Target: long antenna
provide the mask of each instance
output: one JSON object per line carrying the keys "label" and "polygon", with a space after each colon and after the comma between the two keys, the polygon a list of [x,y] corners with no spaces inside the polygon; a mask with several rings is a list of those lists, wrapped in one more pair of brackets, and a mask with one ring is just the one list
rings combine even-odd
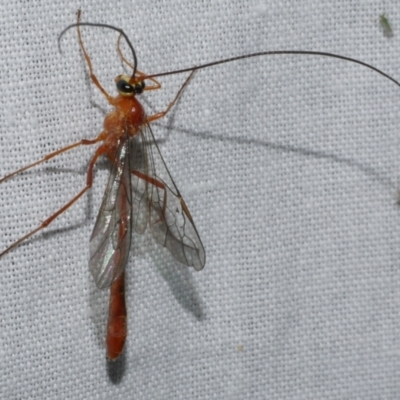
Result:
{"label": "long antenna", "polygon": [[372,70],[378,73],[391,81],[400,87],[400,83],[389,75],[377,68],[367,63],[352,58],[331,53],[315,51],[289,50],[283,50],[279,51],[267,51],[248,54],[225,59],[204,64],[197,66],[166,72],[153,74],[146,76],[146,78],[152,78],[176,74],[198,70],[227,63],[244,59],[262,56],[277,55],[307,55],[320,56],[334,58],[351,62],[363,66]]}
{"label": "long antenna", "polygon": [[68,26],[62,31],[58,38],[58,44],[60,49],[60,41],[62,37],[69,29],[80,26],[87,26],[105,28],[113,30],[119,33],[123,36],[127,43],[131,51],[133,58],[133,69],[132,78],[134,78],[137,70],[137,57],[134,49],[130,41],[125,33],[122,29],[106,24],[97,23],[79,22],[80,23],[75,23]]}
{"label": "long antenna", "polygon": [[[278,55],[308,55],[335,58],[357,64],[372,70],[393,82],[400,87],[400,83],[389,75],[377,68],[365,62],[352,58],[332,53],[315,51],[289,50],[278,50],[274,51],[267,51],[254,53],[233,57],[212,62],[196,66],[170,71],[148,75],[144,77],[146,79],[177,74],[194,71],[210,67],[245,59],[263,56]],[[137,57],[134,49],[129,39],[123,30],[114,26],[106,24],[96,23],[79,22],[67,26],[61,33],[58,38],[58,43],[60,47],[60,40],[65,33],[70,29],[74,27],[81,26],[101,27],[113,30],[121,34],[126,41],[131,51],[133,58],[133,69],[132,78],[134,78],[137,70]]]}

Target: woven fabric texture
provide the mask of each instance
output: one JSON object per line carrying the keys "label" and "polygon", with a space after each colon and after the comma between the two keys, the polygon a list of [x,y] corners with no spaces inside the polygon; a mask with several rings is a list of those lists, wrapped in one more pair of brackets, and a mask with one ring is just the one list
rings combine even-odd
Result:
{"label": "woven fabric texture", "polygon": [[[291,55],[255,58],[198,71],[170,115],[152,126],[162,154],[192,214],[206,250],[207,264],[200,273],[179,264],[147,234],[134,236],[127,270],[129,335],[123,358],[112,365],[106,362],[104,344],[108,291],[97,291],[88,269],[88,244],[108,176],[107,162],[98,161],[93,190],[46,229],[0,259],[0,399],[17,399],[399,399],[400,385],[400,209],[397,203],[400,184],[400,88],[377,73],[359,65],[324,57]],[[108,104],[89,79],[74,29],[67,32],[57,46],[57,37],[64,28],[76,20],[76,11],[81,7],[84,21],[110,24],[124,29],[137,51],[140,71],[157,73],[263,50],[310,50],[337,53],[370,63],[400,79],[400,12],[397,2],[307,1],[130,1],[42,1],[4,2],[0,7],[0,101],[0,177],[64,146],[100,133]],[[89,146],[71,151],[0,185],[0,251],[31,230],[84,188],[88,162],[95,149]],[[97,76],[111,94],[115,95],[114,77],[125,72],[116,52],[117,33],[97,28],[85,28],[83,36]],[[141,97],[149,115],[167,107],[187,75],[159,78],[164,88]],[[384,12],[393,26],[393,38],[386,38],[378,21]]]}

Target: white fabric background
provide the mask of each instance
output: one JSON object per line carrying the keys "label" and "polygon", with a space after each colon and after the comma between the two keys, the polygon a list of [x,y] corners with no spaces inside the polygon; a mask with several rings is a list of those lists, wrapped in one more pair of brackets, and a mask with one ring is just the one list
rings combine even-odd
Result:
{"label": "white fabric background", "polygon": [[[93,191],[48,228],[0,260],[0,399],[399,399],[400,387],[400,208],[396,203],[400,180],[400,88],[370,70],[341,61],[315,57],[283,56],[257,58],[198,72],[171,115],[153,127],[166,162],[191,211],[207,251],[207,265],[200,274],[177,264],[167,251],[159,247],[149,235],[135,237],[128,268],[129,337],[123,359],[113,366],[107,365],[103,346],[108,294],[96,290],[88,269],[88,243],[107,178],[106,162],[98,163]],[[0,6],[0,92],[0,176],[82,138],[93,138],[100,132],[107,104],[89,82],[73,29],[64,36],[60,55],[56,36],[74,20],[77,8],[82,8],[84,21],[108,23],[124,28],[137,50],[140,70],[155,73],[255,51],[293,49],[329,51],[367,61],[400,79],[400,11],[396,1],[300,1],[294,2],[229,0],[217,2],[79,1],[2,2]],[[83,147],[0,185],[0,249],[35,227],[80,190],[85,185],[85,170],[93,149]],[[83,35],[100,81],[114,94],[113,77],[123,72],[115,51],[116,33],[87,28]],[[144,102],[149,113],[163,109],[173,97],[185,76],[161,78],[164,89],[146,96]],[[377,19],[384,10],[393,24],[394,38],[384,38]]]}

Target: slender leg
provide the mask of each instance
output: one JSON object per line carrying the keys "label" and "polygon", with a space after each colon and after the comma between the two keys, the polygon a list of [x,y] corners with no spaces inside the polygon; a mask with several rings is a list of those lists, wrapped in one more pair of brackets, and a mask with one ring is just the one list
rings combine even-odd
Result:
{"label": "slender leg", "polygon": [[168,113],[177,101],[179,98],[185,87],[186,87],[190,80],[193,76],[195,72],[196,71],[192,71],[179,90],[173,101],[169,103],[168,107],[163,111],[155,114],[147,118],[147,122],[150,123],[163,117]]}
{"label": "slender leg", "polygon": [[144,91],[149,91],[161,89],[161,83],[160,83],[154,78],[146,78],[146,74],[140,71],[136,70],[137,75],[141,76],[139,77],[144,77],[144,79],[142,80],[148,79],[152,81],[152,82],[156,84],[152,86],[146,86],[144,89]]}
{"label": "slender leg", "polygon": [[[93,72],[93,69],[91,60],[85,49],[83,42],[79,25],[77,27],[79,43],[87,64],[89,69],[90,77],[92,81],[103,94],[107,99],[110,104],[112,103],[112,99],[113,99],[101,85]],[[81,11],[80,9],[77,14],[77,15],[78,25],[80,21]]]}
{"label": "slender leg", "polygon": [[102,134],[97,138],[92,140],[84,139],[78,142],[72,144],[60,149],[46,155],[41,159],[37,161],[19,169],[7,175],[0,179],[0,184],[6,180],[11,178],[16,175],[34,167],[55,157],[74,148],[78,147],[82,145],[91,145],[99,142],[100,141],[104,140]]}
{"label": "slender leg", "polygon": [[80,198],[85,194],[88,189],[92,187],[93,181],[93,169],[96,162],[99,156],[107,152],[107,148],[104,146],[100,146],[96,151],[93,157],[90,162],[87,174],[87,182],[85,188],[83,189],[74,197],[62,207],[44,221],[36,228],[27,234],[16,241],[2,252],[0,254],[0,258],[24,241],[36,233],[45,228],[53,222],[53,220],[63,213],[69,208]]}
{"label": "slender leg", "polygon": [[[162,218],[164,218],[167,204],[167,191],[165,185],[161,182],[150,176],[144,174],[139,171],[132,170],[132,174],[133,174],[151,184],[163,190],[164,190],[164,196],[162,208]],[[179,90],[172,102],[170,102],[167,108],[163,111],[148,117],[146,122],[149,123],[159,119],[165,116],[171,109],[177,101],[185,87],[186,87],[190,80],[196,71],[192,71]],[[190,219],[191,217],[186,205],[180,195],[179,195],[181,203]],[[160,221],[161,217],[155,222],[156,223]]]}

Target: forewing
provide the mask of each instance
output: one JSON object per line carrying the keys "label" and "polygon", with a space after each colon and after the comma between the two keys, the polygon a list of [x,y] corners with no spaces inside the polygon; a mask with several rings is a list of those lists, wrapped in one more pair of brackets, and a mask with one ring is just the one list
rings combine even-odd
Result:
{"label": "forewing", "polygon": [[189,211],[170,175],[153,136],[150,126],[146,123],[140,133],[131,139],[132,196],[133,200],[133,213],[132,220],[133,228],[141,234],[146,228],[148,223],[156,240],[163,246],[169,249],[172,255],[180,262],[201,271],[205,264],[205,251]]}
{"label": "forewing", "polygon": [[148,198],[148,181],[135,175],[135,171],[145,175],[149,176],[148,160],[149,158],[148,152],[152,150],[152,145],[146,141],[141,132],[140,133],[131,138],[130,155],[130,163],[132,174],[131,178],[132,196],[132,226],[135,231],[140,234],[144,233],[147,227],[150,213],[150,206]]}
{"label": "forewing", "polygon": [[90,256],[89,267],[98,288],[102,289],[110,286],[119,276],[122,272],[126,264],[129,253],[131,241],[131,227],[132,197],[130,177],[130,169],[129,144],[129,140],[121,140],[116,159],[111,170],[103,200],[90,241]]}

